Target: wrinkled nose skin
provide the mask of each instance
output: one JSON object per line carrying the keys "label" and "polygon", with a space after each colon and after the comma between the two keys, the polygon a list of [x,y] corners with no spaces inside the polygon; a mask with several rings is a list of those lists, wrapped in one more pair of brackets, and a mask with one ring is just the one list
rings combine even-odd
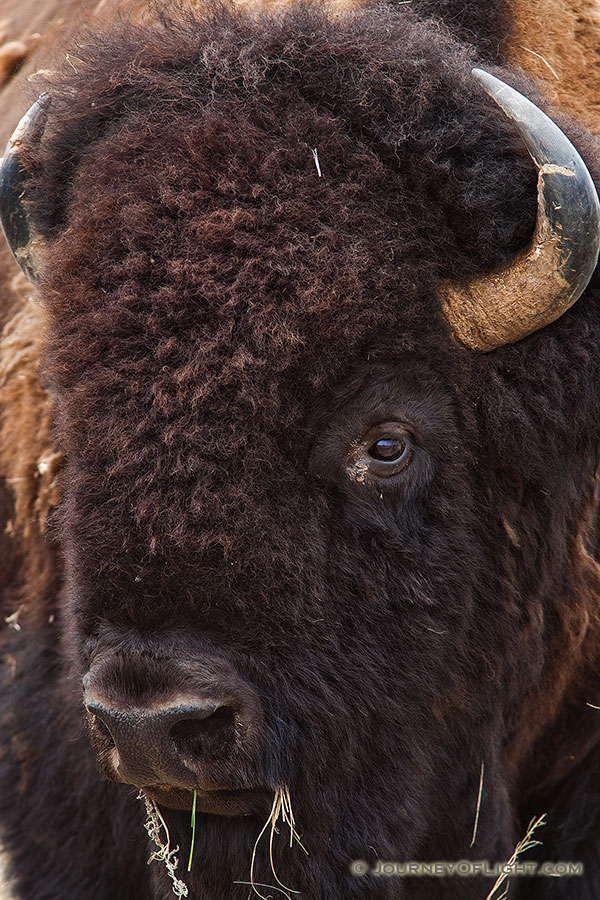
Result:
{"label": "wrinkled nose skin", "polygon": [[185,667],[163,658],[154,663],[141,663],[126,653],[108,653],[91,668],[83,680],[84,702],[88,715],[91,741],[102,773],[111,780],[128,783],[143,788],[163,788],[168,791],[234,791],[248,787],[261,742],[263,719],[262,705],[255,689],[224,660],[202,660]]}
{"label": "wrinkled nose skin", "polygon": [[136,709],[128,711],[108,707],[87,696],[85,702],[87,709],[101,724],[114,744],[113,765],[122,780],[139,786],[157,784],[163,784],[192,789],[197,786],[199,764],[229,755],[236,747],[238,735],[247,732],[251,715],[249,709],[237,698],[208,699],[148,710]]}

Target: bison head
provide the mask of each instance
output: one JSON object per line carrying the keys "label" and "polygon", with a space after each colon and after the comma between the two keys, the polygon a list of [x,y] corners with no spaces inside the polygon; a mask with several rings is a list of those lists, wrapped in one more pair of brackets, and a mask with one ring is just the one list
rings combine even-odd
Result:
{"label": "bison head", "polygon": [[[599,407],[589,387],[599,362],[600,322],[592,284],[572,311],[550,325],[586,288],[597,257],[597,220],[574,239],[547,184],[565,159],[544,156],[546,184],[536,202],[536,172],[521,138],[540,149],[539,124],[516,131],[471,75],[472,57],[441,28],[406,11],[367,11],[338,19],[304,9],[253,20],[227,13],[153,28],[126,27],[80,48],[73,70],[53,82],[10,163],[26,180],[9,228],[37,279],[45,330],[44,372],[55,402],[55,439],[65,456],[63,498],[53,526],[65,557],[61,604],[65,666],[80,679],[92,744],[105,776],[143,789],[159,806],[180,847],[189,848],[189,811],[195,793],[199,826],[191,882],[202,897],[244,896],[253,849],[275,793],[291,800],[306,855],[280,835],[273,850],[283,880],[310,898],[433,896],[442,886],[355,878],[348,867],[352,859],[503,858],[519,836],[519,817],[542,789],[559,782],[585,753],[598,727],[584,721],[565,736],[565,724],[587,699],[581,685],[594,657],[589,607],[598,578],[592,556]],[[473,320],[487,304],[502,312],[505,330],[478,353],[464,347]],[[513,334],[510,320],[535,299],[548,313]],[[252,878],[268,884],[268,851],[258,846]],[[543,280],[532,262],[556,237]],[[585,155],[592,139],[563,122]],[[460,896],[481,896],[482,886],[471,881]]]}

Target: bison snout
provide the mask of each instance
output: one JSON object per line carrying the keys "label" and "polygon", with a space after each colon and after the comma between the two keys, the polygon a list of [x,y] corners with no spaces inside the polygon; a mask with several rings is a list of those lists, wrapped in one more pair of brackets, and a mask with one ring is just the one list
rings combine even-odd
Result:
{"label": "bison snout", "polygon": [[202,788],[211,789],[213,780],[222,780],[216,775],[237,755],[243,755],[254,742],[261,720],[258,700],[245,691],[237,695],[207,697],[191,701],[187,698],[167,706],[126,709],[112,706],[88,694],[84,700],[89,717],[93,743],[98,753],[102,769],[110,778],[142,787],[153,785],[189,789]]}

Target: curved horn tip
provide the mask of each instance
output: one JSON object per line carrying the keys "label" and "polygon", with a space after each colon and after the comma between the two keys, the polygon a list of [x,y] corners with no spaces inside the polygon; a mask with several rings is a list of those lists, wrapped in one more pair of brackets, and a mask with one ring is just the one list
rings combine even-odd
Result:
{"label": "curved horn tip", "polygon": [[28,176],[21,162],[21,150],[24,144],[34,145],[40,141],[46,125],[48,110],[51,100],[50,95],[44,92],[20,120],[9,140],[0,165],[0,222],[4,235],[16,261],[28,279],[33,283],[37,281],[39,245],[43,242],[36,238],[23,202]]}
{"label": "curved horn tip", "polygon": [[34,140],[30,141],[34,143],[36,138],[40,139],[43,132],[46,122],[48,110],[51,100],[50,96],[47,92],[43,92],[24,114],[19,121],[8,142],[2,162],[3,162],[7,154],[20,147],[26,137]]}
{"label": "curved horn tip", "polygon": [[470,285],[448,284],[444,290],[444,312],[458,340],[473,349],[488,351],[523,338],[556,320],[581,296],[595,271],[600,249],[600,204],[593,180],[579,153],[558,126],[529,99],[491,74],[479,69],[472,69],[474,77],[514,123],[538,169],[538,209],[536,226],[530,247],[506,268],[479,279]]}

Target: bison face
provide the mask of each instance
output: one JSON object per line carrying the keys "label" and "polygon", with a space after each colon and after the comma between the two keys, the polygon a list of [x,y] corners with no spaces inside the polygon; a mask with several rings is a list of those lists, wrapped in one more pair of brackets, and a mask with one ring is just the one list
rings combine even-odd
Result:
{"label": "bison face", "polygon": [[[584,598],[594,578],[583,520],[595,502],[591,486],[599,415],[585,387],[596,367],[597,327],[583,299],[565,320],[516,345],[478,356],[454,341],[442,312],[440,285],[450,279],[466,281],[505,264],[529,241],[536,218],[536,171],[503,116],[494,117],[472,81],[464,52],[449,37],[410,16],[381,10],[338,23],[304,10],[265,25],[226,19],[177,26],[177,33],[124,31],[56,87],[43,139],[23,157],[31,173],[27,209],[47,248],[39,284],[45,319],[44,371],[55,402],[56,440],[66,457],[63,498],[54,527],[66,561],[62,599],[65,665],[81,682],[92,744],[105,776],[140,787],[159,804],[181,848],[189,847],[189,807],[203,818],[196,852],[215,897],[229,897],[232,875],[242,882],[274,793],[292,804],[309,857],[275,840],[276,859],[311,900],[404,895],[402,885],[352,878],[351,859],[503,858],[513,848],[521,794],[517,772],[540,746],[543,761],[586,635]],[[559,764],[550,759],[543,778],[556,778]],[[287,42],[290,22],[303,39]],[[482,896],[481,884],[460,887]],[[470,851],[477,809],[477,843]]]}
{"label": "bison face", "polygon": [[[158,442],[141,468],[135,433],[149,428],[148,414],[129,418],[102,399],[102,425],[89,442],[70,451],[61,516],[67,563],[67,613],[79,653],[92,742],[105,776],[137,785],[164,807],[190,808],[195,790],[198,813],[266,817],[277,788],[289,788],[299,827],[301,809],[321,842],[339,821],[353,821],[355,830],[335,852],[346,860],[364,856],[368,834],[391,853],[410,859],[425,840],[438,841],[441,798],[449,820],[461,791],[470,792],[462,817],[453,813],[455,836],[446,835],[449,851],[472,827],[484,742],[501,727],[497,691],[505,689],[503,642],[516,626],[514,611],[489,552],[469,445],[473,428],[446,376],[407,351],[402,362],[364,362],[333,391],[323,392],[315,406],[301,404],[303,390],[296,380],[270,382],[251,416],[239,396],[222,404],[217,392],[210,415],[199,415],[189,399],[188,422],[173,452]],[[505,821],[503,793],[489,800],[489,818]],[[102,477],[93,477],[89,452],[103,456]],[[450,787],[449,772],[459,757],[461,776]],[[283,396],[272,419],[268,409],[277,390]],[[118,429],[119,454],[109,449],[113,427]],[[74,410],[71,396],[64,401],[63,416]],[[503,634],[498,646],[482,635]],[[255,369],[243,382],[258,386]],[[469,696],[474,676],[478,684],[478,697]]]}

